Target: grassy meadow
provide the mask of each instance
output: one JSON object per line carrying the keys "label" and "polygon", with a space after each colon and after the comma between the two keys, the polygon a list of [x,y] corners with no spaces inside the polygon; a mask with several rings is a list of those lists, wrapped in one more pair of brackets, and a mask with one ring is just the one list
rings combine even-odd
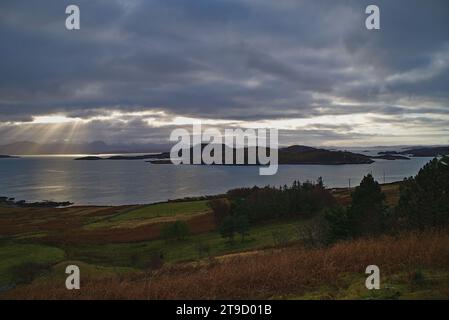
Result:
{"label": "grassy meadow", "polygon": [[[342,242],[325,248],[309,248],[300,240],[310,221],[306,219],[298,219],[260,223],[252,226],[243,242],[238,236],[232,244],[222,237],[214,221],[214,217],[207,200],[159,203],[153,205],[106,207],[30,208],[0,207],[0,298],[55,299],[59,298],[114,299],[175,299],[255,298],[272,299],[352,299],[449,298],[449,235],[447,231],[428,231]],[[364,268],[370,264],[379,264],[385,286],[380,290],[366,291]],[[161,239],[161,232],[165,226],[176,221],[184,221],[190,229],[190,235],[182,240]],[[82,290],[70,291],[65,289],[65,265],[74,264],[80,266]],[[399,187],[396,183],[382,186],[389,204],[397,204]],[[351,201],[349,190],[337,189],[333,193],[338,202],[344,205]]]}

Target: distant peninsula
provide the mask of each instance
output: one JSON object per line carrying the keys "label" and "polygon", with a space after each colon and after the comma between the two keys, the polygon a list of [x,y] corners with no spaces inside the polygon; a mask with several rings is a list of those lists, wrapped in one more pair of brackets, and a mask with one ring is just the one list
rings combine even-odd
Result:
{"label": "distant peninsula", "polygon": [[[301,164],[332,165],[355,164],[369,164],[375,161],[371,157],[361,154],[345,151],[340,151],[323,149],[299,145],[295,145],[278,149],[278,164]],[[105,157],[90,156],[77,158],[74,160],[150,160],[146,162],[153,164],[171,164],[170,155],[169,151],[164,153],[145,155],[139,155],[135,156],[129,155]],[[248,148],[244,148],[244,164],[230,164],[233,165],[248,165]],[[225,148],[230,148],[224,145],[221,145],[223,157],[224,159],[224,154]],[[234,160],[237,149],[233,148]],[[201,145],[202,149],[206,146],[205,145]],[[191,155],[193,152],[193,148],[191,148]]]}

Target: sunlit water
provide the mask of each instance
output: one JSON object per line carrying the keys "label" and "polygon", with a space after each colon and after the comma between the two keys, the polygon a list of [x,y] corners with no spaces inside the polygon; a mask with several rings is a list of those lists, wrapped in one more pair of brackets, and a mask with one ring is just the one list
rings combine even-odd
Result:
{"label": "sunlit water", "polygon": [[18,200],[37,201],[42,200],[71,201],[78,205],[112,205],[149,203],[192,196],[219,194],[235,187],[291,184],[294,179],[302,181],[315,180],[322,175],[327,187],[347,187],[350,179],[352,186],[357,185],[365,174],[372,173],[379,182],[393,182],[416,174],[419,169],[432,158],[413,158],[409,160],[399,160],[393,161],[379,160],[371,164],[363,165],[342,165],[336,166],[314,165],[282,165],[275,176],[260,176],[258,168],[253,166],[197,166],[153,165],[141,160],[87,161],[74,161],[72,156],[47,156],[31,157],[16,159],[0,159],[0,196],[14,197]]}

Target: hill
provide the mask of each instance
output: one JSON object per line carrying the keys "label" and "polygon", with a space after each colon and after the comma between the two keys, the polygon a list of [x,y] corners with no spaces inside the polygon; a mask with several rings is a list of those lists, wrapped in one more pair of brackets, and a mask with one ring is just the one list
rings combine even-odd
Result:
{"label": "hill", "polygon": [[370,157],[360,154],[347,151],[333,151],[325,149],[319,149],[311,147],[299,145],[295,145],[279,149],[279,164],[321,164],[330,165],[353,164],[368,164],[374,162]]}
{"label": "hill", "polygon": [[[374,162],[371,158],[365,155],[354,153],[347,151],[334,151],[306,146],[300,145],[295,145],[278,149],[278,164],[310,164],[331,165],[354,164],[368,164]],[[225,163],[225,150],[232,152],[234,165],[236,165],[236,155],[237,151],[243,151],[244,157],[244,165],[249,165],[248,154],[251,151],[257,154],[260,150],[256,147],[239,149],[235,148],[232,149],[222,144],[222,163]],[[161,154],[158,160],[150,161],[148,162],[155,164],[166,164],[170,156],[168,153],[166,154]],[[190,150],[191,159],[193,154],[193,147]],[[206,145],[202,145],[202,151]],[[257,159],[256,164],[260,163]],[[267,151],[268,155],[271,151]]]}

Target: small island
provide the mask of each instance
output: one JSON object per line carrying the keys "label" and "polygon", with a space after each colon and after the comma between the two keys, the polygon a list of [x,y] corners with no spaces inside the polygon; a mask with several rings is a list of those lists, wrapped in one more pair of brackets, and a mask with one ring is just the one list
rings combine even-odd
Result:
{"label": "small island", "polygon": [[83,157],[76,158],[73,160],[88,160],[92,161],[99,160],[104,160],[106,159],[101,157],[95,156],[87,156]]}
{"label": "small island", "polygon": [[373,159],[394,160],[410,160],[410,158],[405,156],[394,154],[386,154],[382,155],[373,157]]}
{"label": "small island", "polygon": [[4,155],[0,155],[0,159],[16,159],[20,157],[17,156]]}
{"label": "small island", "polygon": [[132,156],[134,155],[118,155],[102,158],[104,157],[94,156],[88,156],[76,158],[73,160],[91,160],[89,161],[96,160],[136,160],[157,159],[169,159],[170,157],[170,153],[168,152],[163,152],[163,153],[140,155]]}

